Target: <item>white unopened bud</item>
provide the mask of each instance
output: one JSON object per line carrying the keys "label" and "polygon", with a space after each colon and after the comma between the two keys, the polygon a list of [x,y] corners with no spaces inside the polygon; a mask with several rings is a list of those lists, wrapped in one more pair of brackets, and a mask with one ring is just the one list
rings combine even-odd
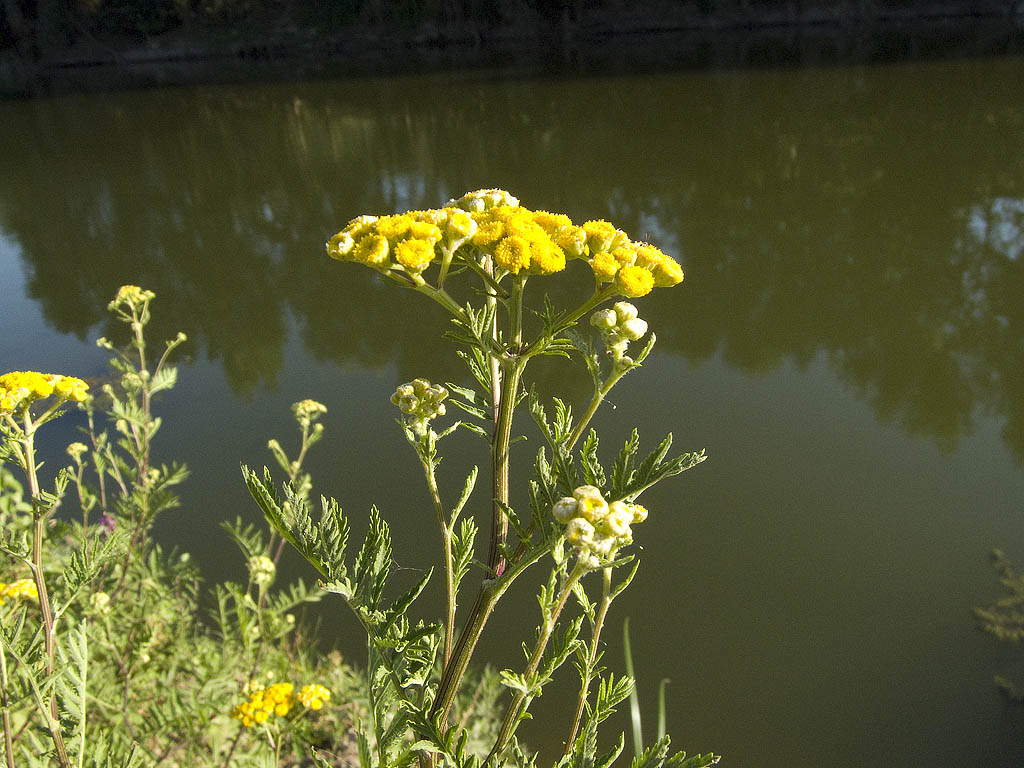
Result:
{"label": "white unopened bud", "polygon": [[582,517],[577,517],[569,521],[566,530],[566,538],[569,543],[578,548],[585,548],[589,546],[593,538],[595,531],[593,525]]}
{"label": "white unopened bud", "polygon": [[619,322],[622,323],[635,318],[638,316],[638,310],[634,305],[628,302],[617,302],[613,307]]}
{"label": "white unopened bud", "polygon": [[638,340],[646,334],[648,329],[648,323],[642,319],[637,317],[625,321],[621,324],[620,329],[621,333],[628,339],[632,341]]}
{"label": "white unopened bud", "polygon": [[590,543],[589,548],[592,553],[606,559],[611,553],[617,544],[616,538],[612,536],[596,536]]}
{"label": "white unopened bud", "polygon": [[577,516],[578,505],[576,499],[572,497],[563,497],[552,506],[552,516],[559,522],[564,524],[569,522],[572,519]]}
{"label": "white unopened bud", "polygon": [[621,537],[630,534],[630,526],[633,521],[633,512],[626,504],[620,501],[615,501],[610,504],[608,514],[605,518],[603,527],[606,532],[616,537]]}
{"label": "white unopened bud", "polygon": [[591,316],[590,322],[593,326],[603,331],[609,331],[615,327],[618,321],[617,315],[613,310],[607,309],[595,311]]}

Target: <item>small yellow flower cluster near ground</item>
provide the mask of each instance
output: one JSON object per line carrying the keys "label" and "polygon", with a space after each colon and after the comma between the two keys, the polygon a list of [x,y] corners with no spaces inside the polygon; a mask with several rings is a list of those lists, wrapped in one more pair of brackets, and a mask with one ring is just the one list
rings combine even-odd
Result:
{"label": "small yellow flower cluster near ground", "polygon": [[62,400],[84,401],[88,396],[88,386],[82,379],[56,374],[46,374],[29,371],[15,371],[0,376],[0,413],[8,413],[27,407],[33,402],[53,395]]}
{"label": "small yellow flower cluster near ground", "polygon": [[12,598],[16,599],[38,601],[38,592],[34,581],[30,579],[20,579],[8,584],[0,583],[0,606],[4,603],[6,598]]}
{"label": "small yellow flower cluster near ground", "polygon": [[619,501],[607,502],[599,489],[594,486],[585,485],[574,489],[573,496],[562,498],[552,506],[552,515],[557,521],[566,525],[566,539],[578,552],[581,558],[589,558],[590,564],[594,566],[612,559],[619,547],[632,543],[632,525],[643,521],[648,517],[646,508],[638,504]]}
{"label": "small yellow flower cluster near ground", "polygon": [[330,699],[331,693],[325,686],[318,684],[309,684],[303,686],[300,690],[297,697],[300,703],[307,709],[318,710]]}
{"label": "small yellow flower cluster near ground", "polygon": [[261,683],[254,681],[245,686],[244,691],[249,695],[249,699],[235,707],[233,714],[246,728],[266,722],[271,716],[283,717],[289,714],[297,701],[306,709],[320,710],[330,698],[331,692],[325,687],[318,684],[304,685],[296,696],[293,683],[287,682],[278,682],[265,687]]}
{"label": "small yellow flower cluster near ground", "polygon": [[460,255],[474,259],[481,253],[489,254],[496,265],[509,273],[549,275],[564,270],[568,259],[586,259],[598,284],[613,282],[618,292],[629,297],[643,296],[656,287],[672,286],[683,280],[681,265],[652,245],[631,241],[625,233],[604,220],[591,220],[578,227],[564,214],[536,211],[520,206],[518,199],[503,190],[489,189],[470,193],[440,209],[422,210],[380,217],[360,215],[327,243],[328,254],[335,259],[361,263],[384,272],[393,270],[417,276],[429,266]]}

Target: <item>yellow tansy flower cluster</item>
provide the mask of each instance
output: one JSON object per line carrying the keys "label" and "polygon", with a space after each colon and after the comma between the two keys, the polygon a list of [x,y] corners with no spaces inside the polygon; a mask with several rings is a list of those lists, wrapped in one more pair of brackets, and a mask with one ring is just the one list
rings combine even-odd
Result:
{"label": "yellow tansy flower cluster", "polygon": [[318,710],[330,699],[331,693],[325,686],[318,684],[309,684],[303,686],[300,690],[297,697],[300,703],[307,709]]}
{"label": "yellow tansy flower cluster", "polygon": [[147,301],[151,300],[155,297],[155,293],[150,290],[145,290],[135,285],[123,285],[119,289],[114,299],[109,303],[108,307],[111,311],[123,305],[129,308],[133,308]]}
{"label": "yellow tansy flower cluster", "polygon": [[8,584],[0,583],[0,604],[3,604],[6,598],[14,598],[18,599],[38,601],[38,592],[34,581],[30,579],[20,579]]}
{"label": "yellow tansy flower cluster", "polygon": [[255,680],[245,686],[244,692],[249,694],[249,699],[235,707],[233,714],[246,728],[266,722],[272,716],[284,717],[293,709],[297,700],[306,709],[320,710],[330,698],[331,692],[326,687],[318,684],[304,685],[296,696],[293,683],[287,682],[278,682],[266,687]]}
{"label": "yellow tansy flower cluster", "polygon": [[268,720],[272,716],[284,717],[288,714],[294,705],[294,685],[289,682],[278,682],[266,687],[256,681],[246,686],[246,691],[249,695],[249,700],[236,706],[234,710],[234,717],[242,722],[245,727],[251,727],[255,724],[260,724]]}
{"label": "yellow tansy flower cluster", "polygon": [[380,217],[360,215],[327,243],[328,254],[337,260],[358,262],[385,272],[392,270],[418,275],[431,264],[456,256],[460,247],[466,245],[470,255],[491,254],[495,264],[509,273],[549,275],[564,270],[568,259],[586,259],[598,283],[614,282],[619,293],[628,297],[643,296],[655,287],[673,286],[683,280],[681,265],[652,245],[631,241],[626,234],[604,220],[592,220],[578,227],[564,214],[530,210],[520,205],[518,199],[503,190],[489,189],[470,193],[441,208]]}
{"label": "yellow tansy flower cluster", "polygon": [[82,379],[56,374],[45,374],[28,371],[15,371],[0,376],[0,413],[8,413],[26,407],[35,401],[55,395],[62,400],[84,401],[87,397],[88,386]]}

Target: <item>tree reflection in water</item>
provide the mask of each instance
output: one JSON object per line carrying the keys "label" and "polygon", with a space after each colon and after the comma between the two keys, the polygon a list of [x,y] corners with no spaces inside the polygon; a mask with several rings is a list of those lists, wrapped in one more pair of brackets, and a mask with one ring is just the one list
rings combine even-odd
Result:
{"label": "tree reflection in water", "polygon": [[[666,350],[699,362],[720,354],[730,364],[753,374],[826,356],[835,370],[871,402],[879,417],[952,448],[982,410],[999,415],[1006,444],[1024,461],[1024,167],[1024,117],[1017,89],[1024,63],[1010,60],[877,68],[567,79],[451,75],[279,85],[167,90],[6,104],[0,134],[8,150],[0,160],[0,227],[19,244],[29,272],[29,291],[55,329],[80,335],[106,320],[105,305],[119,284],[133,281],[160,295],[154,338],[184,329],[202,353],[222,363],[230,384],[242,394],[275,381],[282,369],[290,316],[296,318],[306,347],[317,359],[398,365],[399,379],[437,368],[429,346],[444,320],[432,307],[392,289],[366,270],[345,269],[323,257],[322,242],[356,214],[431,205],[479,186],[506,186],[533,207],[567,211],[578,219],[604,217],[679,254],[688,277],[683,289],[648,299],[646,311]],[[570,281],[554,281],[559,292],[582,289]]]}

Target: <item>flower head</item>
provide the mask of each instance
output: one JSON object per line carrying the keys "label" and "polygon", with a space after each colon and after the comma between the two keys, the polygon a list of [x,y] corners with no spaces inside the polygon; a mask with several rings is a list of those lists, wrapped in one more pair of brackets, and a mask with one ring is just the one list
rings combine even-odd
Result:
{"label": "flower head", "polygon": [[307,709],[318,710],[331,698],[331,691],[324,686],[319,684],[307,684],[302,687],[297,696],[300,703]]}
{"label": "flower head", "polygon": [[88,384],[81,379],[57,374],[46,374],[29,371],[15,371],[0,376],[0,413],[9,413],[26,408],[34,402],[54,395],[61,401],[71,400],[77,402],[82,402],[88,398]]}
{"label": "flower head", "polygon": [[392,403],[398,407],[400,411],[408,417],[407,423],[420,438],[426,435],[429,421],[438,416],[444,416],[446,409],[442,401],[448,397],[448,391],[445,387],[431,383],[425,379],[419,378],[398,387],[390,398]]}
{"label": "flower head", "polygon": [[327,413],[327,407],[321,403],[311,399],[305,399],[295,403],[291,407],[294,415],[300,426],[307,427],[318,419],[322,415]]}
{"label": "flower head", "polygon": [[26,600],[38,602],[38,591],[35,583],[32,579],[24,578],[5,585],[0,584],[0,605],[5,598],[13,598],[21,600]]}
{"label": "flower head", "polygon": [[596,567],[613,559],[618,549],[632,543],[632,525],[646,520],[647,510],[639,505],[619,500],[608,503],[600,490],[596,486],[585,485],[574,489],[573,496],[560,499],[552,506],[552,515],[556,521],[565,525],[565,539],[590,566]]}
{"label": "flower head", "polygon": [[655,287],[667,287],[683,280],[680,265],[652,245],[631,241],[626,233],[604,219],[589,220],[579,227],[565,214],[525,208],[514,195],[499,189],[481,189],[449,201],[445,207],[386,215],[357,217],[326,243],[328,255],[337,260],[358,262],[399,279],[423,286],[425,278],[421,276],[432,264],[443,263],[441,274],[449,274],[447,265],[462,259],[476,269],[482,254],[490,257],[503,272],[497,275],[498,281],[506,274],[550,275],[564,270],[569,259],[586,259],[598,285],[612,282],[619,293],[630,298],[644,295]]}
{"label": "flower head", "polygon": [[266,687],[256,681],[252,681],[244,687],[243,692],[249,694],[248,700],[236,706],[233,711],[233,716],[248,728],[256,724],[262,724],[273,716],[284,717],[290,712],[294,705],[295,700],[293,683],[287,682],[278,682]]}
{"label": "flower head", "polygon": [[134,310],[155,298],[155,293],[150,290],[145,290],[135,285],[123,285],[119,289],[115,297],[108,305],[108,310],[113,311],[122,307],[130,311]]}
{"label": "flower head", "polygon": [[276,567],[272,559],[264,555],[254,555],[248,559],[247,565],[253,582],[262,587],[267,585],[273,581],[276,571]]}
{"label": "flower head", "polygon": [[86,453],[88,451],[88,447],[84,444],[76,441],[68,445],[66,451],[67,453],[73,460],[78,461],[82,454]]}

